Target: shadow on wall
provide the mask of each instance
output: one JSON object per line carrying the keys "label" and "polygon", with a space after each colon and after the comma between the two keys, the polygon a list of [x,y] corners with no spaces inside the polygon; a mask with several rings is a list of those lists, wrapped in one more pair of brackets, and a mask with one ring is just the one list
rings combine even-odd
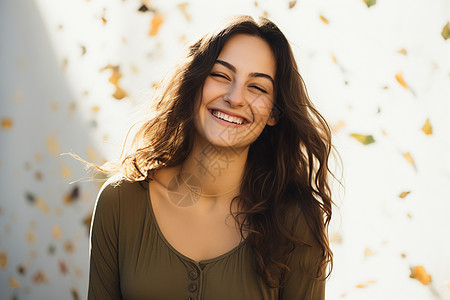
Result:
{"label": "shadow on wall", "polygon": [[88,276],[88,229],[90,216],[98,186],[92,183],[76,184],[68,183],[85,176],[84,167],[76,160],[59,154],[72,151],[84,157],[92,157],[90,134],[95,131],[95,123],[89,123],[80,116],[76,103],[64,76],[64,60],[57,59],[39,11],[33,0],[0,1],[0,100],[0,117],[1,121],[0,140],[0,299],[86,299],[86,284]]}

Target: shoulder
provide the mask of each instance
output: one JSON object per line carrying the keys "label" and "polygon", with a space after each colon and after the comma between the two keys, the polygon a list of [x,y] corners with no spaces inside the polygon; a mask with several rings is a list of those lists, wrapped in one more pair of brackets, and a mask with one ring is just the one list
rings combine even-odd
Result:
{"label": "shoulder", "polygon": [[135,203],[144,200],[143,202],[145,202],[146,191],[149,185],[144,181],[131,182],[123,180],[120,176],[116,175],[109,178],[103,185],[99,191],[95,205],[95,214],[99,210],[110,210],[113,212],[118,213],[118,211],[121,207],[124,202],[131,202],[131,201]]}

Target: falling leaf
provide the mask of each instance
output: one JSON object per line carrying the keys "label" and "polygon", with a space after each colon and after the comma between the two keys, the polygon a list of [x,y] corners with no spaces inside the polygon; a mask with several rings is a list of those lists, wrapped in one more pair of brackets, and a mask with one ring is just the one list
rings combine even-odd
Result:
{"label": "falling leaf", "polygon": [[356,285],[356,288],[361,288],[359,289],[365,288],[370,285],[375,283],[375,281],[371,280],[367,281],[367,282]]}
{"label": "falling leaf", "polygon": [[81,56],[85,55],[86,53],[86,47],[84,45],[80,45],[81,49]]}
{"label": "falling leaf", "polygon": [[13,124],[13,123],[12,119],[8,117],[4,117],[3,119],[2,117],[1,125],[2,129],[7,130],[12,128]]}
{"label": "falling leaf", "polygon": [[60,272],[64,275],[67,275],[68,271],[68,269],[67,265],[64,260],[60,259],[58,262]]}
{"label": "falling leaf", "polygon": [[369,7],[370,7],[376,4],[376,0],[363,0],[364,3]]}
{"label": "falling leaf", "polygon": [[399,73],[395,74],[395,77],[399,84],[405,88],[408,89],[408,85],[406,83],[403,78],[402,72],[397,72]]}
{"label": "falling leaf", "polygon": [[119,66],[115,66],[109,65],[99,70],[102,71],[108,69],[112,69],[112,74],[109,79],[109,82],[113,84],[114,85],[116,89],[113,95],[112,96],[117,99],[120,100],[127,96],[126,92],[122,89],[119,86],[119,81],[122,76],[120,72]]}
{"label": "falling leaf", "polygon": [[336,55],[331,54],[333,63],[337,64],[337,60],[335,56]]}
{"label": "falling leaf", "polygon": [[409,163],[415,167],[415,162],[410,153],[408,152],[404,153],[403,154],[404,157],[408,162]]}
{"label": "falling leaf", "polygon": [[427,135],[431,135],[432,133],[432,124],[431,126],[430,122],[428,118],[422,128],[422,131]]}
{"label": "falling leaf", "polygon": [[349,135],[354,138],[360,142],[364,145],[368,145],[375,142],[375,141],[372,135],[353,134],[352,134]]}
{"label": "falling leaf", "polygon": [[150,29],[148,34],[150,35],[148,36],[155,36],[158,34],[160,27],[164,21],[162,15],[156,13],[153,17],[151,23]]}
{"label": "falling leaf", "polygon": [[56,250],[56,247],[52,244],[50,244],[47,249],[48,253],[51,255],[55,254]]}
{"label": "falling leaf", "polygon": [[34,233],[30,232],[29,231],[26,235],[26,240],[27,238],[28,243],[33,244],[34,244],[35,240],[36,242],[36,237]]}
{"label": "falling leaf", "polygon": [[35,179],[39,181],[41,181],[43,177],[42,173],[40,171],[36,171],[34,174]]}
{"label": "falling leaf", "polygon": [[82,222],[84,226],[85,226],[87,230],[87,233],[89,236],[91,223],[92,220],[93,210],[91,210],[90,214],[83,219]]}
{"label": "falling leaf", "polygon": [[0,268],[5,269],[7,266],[8,262],[8,258],[6,252],[2,251],[0,251]]}
{"label": "falling leaf", "polygon": [[427,285],[431,283],[432,281],[432,279],[430,275],[428,274],[423,266],[415,266],[410,268],[411,270],[410,278],[416,279],[422,283],[423,285]]}
{"label": "falling leaf", "polygon": [[330,243],[339,244],[343,243],[342,242],[342,235],[338,233],[334,233],[330,235]]}
{"label": "falling leaf", "polygon": [[64,245],[65,251],[70,254],[72,254],[75,250],[75,245],[70,241],[66,241]]}
{"label": "falling leaf", "polygon": [[412,219],[412,215],[409,213],[408,212],[407,217],[410,219]]}
{"label": "falling leaf", "polygon": [[295,6],[297,2],[297,0],[291,0],[293,1],[289,1],[289,9],[292,9],[294,6],[295,8]]}
{"label": "falling leaf", "polygon": [[20,282],[16,279],[14,277],[10,276],[9,279],[9,284],[11,288],[16,289],[14,288],[19,288],[20,286]]}
{"label": "falling leaf", "polygon": [[182,3],[178,4],[178,7],[181,11],[185,17],[187,21],[191,21],[191,18],[187,11],[187,9],[188,3],[186,2],[184,3]]}
{"label": "falling leaf", "polygon": [[328,24],[329,24],[329,23],[328,19],[320,15],[320,18],[323,23]]}
{"label": "falling leaf", "polygon": [[375,254],[371,249],[367,248],[364,250],[364,256],[366,257],[375,255]]}
{"label": "falling leaf", "polygon": [[443,27],[443,29],[441,33],[442,37],[446,40],[450,38],[450,22],[446,22],[448,23]]}
{"label": "falling leaf", "polygon": [[36,197],[30,192],[26,192],[26,195],[25,195],[28,202],[32,204],[34,204],[36,199]]}
{"label": "falling leaf", "polygon": [[344,121],[340,120],[342,121],[340,121],[332,127],[332,131],[335,133],[336,133],[343,129],[345,126],[346,125]]}
{"label": "falling leaf", "polygon": [[65,203],[72,203],[79,199],[80,193],[80,189],[78,185],[77,185],[73,187],[69,194],[66,195],[65,199]]}
{"label": "falling leaf", "polygon": [[71,292],[73,299],[74,300],[79,300],[80,298],[79,294],[75,287],[73,287],[71,288]]}
{"label": "falling leaf", "polygon": [[49,214],[50,212],[50,207],[46,204],[44,200],[40,198],[37,198],[36,201],[35,205],[43,212],[46,214]]}
{"label": "falling leaf", "polygon": [[61,174],[62,178],[67,179],[71,178],[72,175],[71,172],[70,168],[67,165],[63,164],[61,167]]}
{"label": "falling leaf", "polygon": [[399,198],[403,198],[401,199],[405,198],[409,193],[410,195],[410,191],[405,191],[401,193],[400,192]]}
{"label": "falling leaf", "polygon": [[58,240],[60,239],[62,234],[61,231],[60,227],[56,225],[53,225],[52,230],[52,234],[55,239]]}
{"label": "falling leaf", "polygon": [[47,148],[50,153],[54,155],[56,155],[60,153],[60,148],[59,143],[57,139],[54,135],[52,135],[47,138]]}
{"label": "falling leaf", "polygon": [[406,258],[406,254],[402,253],[401,252],[401,257],[404,258]]}
{"label": "falling leaf", "polygon": [[148,7],[144,4],[143,4],[139,7],[138,11],[144,13],[149,11]]}
{"label": "falling leaf", "polygon": [[38,284],[45,283],[49,282],[48,281],[46,274],[42,271],[37,271],[32,278],[33,283]]}
{"label": "falling leaf", "polygon": [[406,55],[407,54],[407,50],[404,48],[400,49],[397,51],[397,52],[401,54]]}
{"label": "falling leaf", "polygon": [[26,266],[22,265],[18,265],[17,268],[17,272],[21,275],[23,276],[26,275],[26,270],[27,270]]}

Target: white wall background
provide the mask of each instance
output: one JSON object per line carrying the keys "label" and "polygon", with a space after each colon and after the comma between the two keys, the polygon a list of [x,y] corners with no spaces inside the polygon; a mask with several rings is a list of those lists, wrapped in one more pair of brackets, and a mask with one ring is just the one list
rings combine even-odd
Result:
{"label": "white wall background", "polygon": [[[336,131],[335,144],[342,157],[345,192],[336,188],[337,209],[331,232],[332,246],[335,253],[335,267],[327,286],[327,299],[450,299],[450,83],[450,43],[441,34],[450,18],[450,0],[379,0],[371,8],[360,0],[300,0],[296,2],[268,0],[186,1],[147,1],[150,12],[137,12],[143,2],[136,0],[109,1],[105,0],[1,0],[0,6],[0,299],[86,299],[88,272],[88,223],[100,181],[86,181],[83,166],[71,158],[59,154],[71,151],[99,164],[119,149],[129,125],[153,92],[152,86],[181,55],[185,45],[218,24],[225,17],[236,14],[267,15],[283,30],[292,44],[311,97]],[[128,95],[121,100],[112,97],[116,87],[108,81],[113,71],[108,66],[119,66],[122,77],[118,85]],[[422,266],[431,277],[431,283],[424,285],[419,280],[410,278],[411,268]],[[155,36],[148,36],[155,14],[164,20]],[[350,134],[371,135],[376,142],[364,146]],[[433,133],[426,135],[422,128],[428,119]],[[403,76],[406,88],[396,79],[395,74]],[[405,197],[398,196],[403,192],[411,192]]]}

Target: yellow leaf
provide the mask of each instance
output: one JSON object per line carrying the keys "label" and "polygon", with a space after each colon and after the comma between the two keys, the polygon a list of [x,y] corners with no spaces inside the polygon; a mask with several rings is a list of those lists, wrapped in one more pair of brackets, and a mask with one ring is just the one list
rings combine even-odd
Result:
{"label": "yellow leaf", "polygon": [[442,37],[446,40],[450,38],[450,22],[446,22],[448,23],[443,27],[443,29],[441,33]]}
{"label": "yellow leaf", "polygon": [[186,2],[184,3],[182,3],[178,5],[178,7],[181,11],[185,17],[187,21],[191,21],[191,18],[187,11],[187,9],[188,3]]}
{"label": "yellow leaf", "polygon": [[58,225],[53,225],[52,230],[52,234],[55,239],[57,239],[57,240],[61,238],[62,232],[61,234],[61,230]]}
{"label": "yellow leaf", "polygon": [[403,199],[404,198],[409,194],[410,194],[410,191],[407,191],[400,193],[399,197]]}
{"label": "yellow leaf", "polygon": [[375,283],[375,281],[371,280],[367,281],[367,282],[356,285],[356,288],[361,288],[359,289],[365,288],[370,285]]}
{"label": "yellow leaf", "polygon": [[155,14],[151,22],[151,24],[149,32],[149,36],[155,36],[158,34],[160,27],[164,21],[163,17],[159,14]]}
{"label": "yellow leaf", "polygon": [[331,57],[332,55],[332,59],[333,63],[337,64],[337,60],[335,56],[332,54]]}
{"label": "yellow leaf", "polygon": [[376,4],[376,0],[363,0],[364,3],[369,7],[370,7]]}
{"label": "yellow leaf", "polygon": [[375,142],[375,141],[372,135],[353,134],[352,134],[349,135],[354,138],[360,142],[365,145],[368,145]]}
{"label": "yellow leaf", "polygon": [[367,248],[366,248],[364,252],[364,256],[366,257],[371,256],[376,254],[371,250],[372,249]]}
{"label": "yellow leaf", "polygon": [[415,162],[410,153],[408,152],[404,153],[403,154],[404,157],[411,165],[415,166]]}
{"label": "yellow leaf", "polygon": [[407,50],[404,48],[400,49],[397,51],[397,52],[401,54],[406,55],[407,54]]}
{"label": "yellow leaf", "polygon": [[431,126],[430,122],[428,118],[422,128],[422,131],[427,135],[431,135],[432,133],[432,124]]}
{"label": "yellow leaf", "polygon": [[406,83],[403,78],[402,72],[397,72],[399,73],[395,74],[395,77],[399,84],[403,86],[404,88],[408,89],[408,85]]}
{"label": "yellow leaf", "polygon": [[59,154],[60,150],[59,142],[58,141],[54,135],[52,135],[47,138],[47,147],[50,153],[54,155],[55,155]]}
{"label": "yellow leaf", "polygon": [[117,99],[120,100],[127,96],[126,92],[120,87],[119,86],[119,81],[122,76],[122,75],[118,66],[107,65],[107,66],[101,69],[100,71],[102,71],[106,69],[111,69],[113,73],[112,74],[109,79],[109,82],[113,84],[114,85],[116,90],[112,96]]}
{"label": "yellow leaf", "polygon": [[20,286],[20,282],[16,279],[13,277],[9,277],[9,284],[11,288],[16,289],[14,288],[19,288]]}
{"label": "yellow leaf", "polygon": [[2,117],[1,125],[2,129],[8,129],[12,128],[13,124],[12,119],[8,117],[4,117],[3,119]]}
{"label": "yellow leaf", "polygon": [[340,121],[332,127],[333,132],[337,133],[338,132],[344,128],[346,124],[345,123],[345,122],[341,120],[342,121]]}
{"label": "yellow leaf", "polygon": [[8,262],[8,258],[6,252],[2,251],[0,253],[0,268],[5,269],[7,266]]}
{"label": "yellow leaf", "polygon": [[321,21],[326,24],[330,24],[329,23],[328,19],[322,16],[320,16]]}
{"label": "yellow leaf", "polygon": [[40,209],[46,214],[49,214],[50,210],[50,207],[45,203],[43,199],[39,198],[37,198],[35,202],[35,205]]}
{"label": "yellow leaf", "polygon": [[70,168],[66,165],[62,165],[61,170],[61,174],[63,178],[67,179],[71,178],[72,175],[71,172]]}
{"label": "yellow leaf", "polygon": [[431,283],[432,281],[432,279],[430,275],[428,274],[423,266],[414,266],[416,267],[411,267],[411,271],[410,278],[416,279],[422,283],[423,285],[427,285]]}

